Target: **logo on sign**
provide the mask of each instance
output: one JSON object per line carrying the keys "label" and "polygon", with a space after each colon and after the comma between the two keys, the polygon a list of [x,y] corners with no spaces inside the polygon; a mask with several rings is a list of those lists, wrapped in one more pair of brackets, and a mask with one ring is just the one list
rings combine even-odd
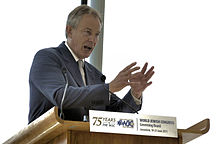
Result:
{"label": "logo on sign", "polygon": [[124,128],[134,128],[134,121],[131,119],[120,119],[117,123],[117,125],[122,126]]}
{"label": "logo on sign", "polygon": [[115,127],[115,122],[116,122],[115,118],[101,117],[93,117],[92,119],[94,120],[93,125],[98,126],[113,127]]}

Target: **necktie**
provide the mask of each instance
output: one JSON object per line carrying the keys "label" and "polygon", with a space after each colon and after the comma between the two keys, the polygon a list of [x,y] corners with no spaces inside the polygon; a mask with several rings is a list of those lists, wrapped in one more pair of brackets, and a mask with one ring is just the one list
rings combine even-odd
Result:
{"label": "necktie", "polygon": [[78,64],[79,68],[83,81],[84,85],[86,86],[85,74],[84,69],[84,62],[82,60],[78,60]]}
{"label": "necktie", "polygon": [[[81,60],[79,60],[78,63],[79,68],[83,81],[85,87],[86,85],[85,77],[84,66],[84,62]],[[83,120],[84,122],[88,122],[89,120],[89,119],[87,114],[84,114],[83,116]],[[85,107],[85,108],[88,113],[89,108]]]}

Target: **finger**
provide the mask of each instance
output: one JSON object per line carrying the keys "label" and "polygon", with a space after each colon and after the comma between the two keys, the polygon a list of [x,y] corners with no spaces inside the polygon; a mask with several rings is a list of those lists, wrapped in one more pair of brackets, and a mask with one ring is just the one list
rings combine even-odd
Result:
{"label": "finger", "polygon": [[143,91],[152,84],[152,81],[151,81],[147,83],[146,84],[142,90]]}
{"label": "finger", "polygon": [[150,81],[150,82],[146,84],[145,88],[146,88],[152,84],[152,81]]}
{"label": "finger", "polygon": [[147,72],[145,75],[149,75],[154,69],[154,66],[152,66]]}
{"label": "finger", "polygon": [[133,72],[140,69],[140,67],[136,67],[134,68],[133,68],[125,72],[120,72],[120,76],[121,80],[126,81],[130,80],[133,76],[132,72]]}
{"label": "finger", "polygon": [[145,78],[146,81],[149,81],[154,74],[155,72],[153,70],[152,72],[148,74]]}
{"label": "finger", "polygon": [[140,69],[140,67],[135,67],[133,68],[128,70],[127,73],[128,74],[130,75],[131,73]]}
{"label": "finger", "polygon": [[122,71],[126,71],[130,69],[138,63],[134,62],[132,63],[123,69]]}
{"label": "finger", "polygon": [[143,73],[144,74],[147,68],[148,64],[147,61],[141,71],[141,73]]}

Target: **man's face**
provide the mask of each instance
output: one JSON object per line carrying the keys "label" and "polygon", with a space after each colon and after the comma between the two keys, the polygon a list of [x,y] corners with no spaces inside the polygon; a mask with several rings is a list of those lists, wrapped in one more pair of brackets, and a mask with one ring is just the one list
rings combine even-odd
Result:
{"label": "man's face", "polygon": [[99,36],[101,29],[101,25],[99,19],[93,16],[93,15],[86,14],[82,16],[80,21],[78,24],[77,28],[73,29],[72,27],[68,26],[67,27],[67,33],[68,35],[67,42],[71,49],[76,55],[79,59],[81,59],[88,58],[92,52],[99,38]]}

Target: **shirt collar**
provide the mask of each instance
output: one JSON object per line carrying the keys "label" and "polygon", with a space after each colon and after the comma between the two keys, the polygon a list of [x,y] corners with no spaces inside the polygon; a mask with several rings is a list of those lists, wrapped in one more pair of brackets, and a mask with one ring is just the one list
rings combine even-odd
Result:
{"label": "shirt collar", "polygon": [[[79,60],[79,59],[71,49],[67,43],[67,41],[65,41],[65,44],[70,52],[74,58],[77,63]],[[84,62],[84,58],[82,61]]]}

